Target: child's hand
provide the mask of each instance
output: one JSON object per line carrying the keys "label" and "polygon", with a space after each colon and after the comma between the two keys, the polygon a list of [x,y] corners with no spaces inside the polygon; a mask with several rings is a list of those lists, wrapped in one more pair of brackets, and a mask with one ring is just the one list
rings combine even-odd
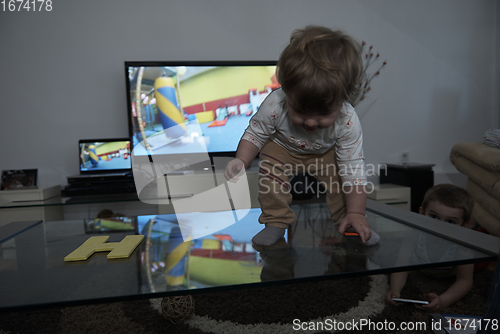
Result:
{"label": "child's hand", "polygon": [[244,165],[243,161],[237,158],[235,158],[228,163],[226,167],[224,175],[227,180],[231,182],[236,183],[241,175],[243,174],[244,170]]}
{"label": "child's hand", "polygon": [[389,305],[397,305],[401,304],[400,302],[396,302],[391,298],[400,298],[400,293],[398,292],[393,291],[389,291],[386,295],[385,299],[385,303]]}
{"label": "child's hand", "polygon": [[348,213],[345,217],[340,224],[338,231],[342,236],[346,229],[352,226],[360,236],[362,242],[364,243],[371,238],[371,231],[368,223],[365,216],[361,214],[357,213]]}
{"label": "child's hand", "polygon": [[432,312],[436,312],[440,311],[443,307],[441,299],[436,293],[428,293],[429,297],[431,300],[430,304],[424,305],[415,305],[416,308],[427,311]]}

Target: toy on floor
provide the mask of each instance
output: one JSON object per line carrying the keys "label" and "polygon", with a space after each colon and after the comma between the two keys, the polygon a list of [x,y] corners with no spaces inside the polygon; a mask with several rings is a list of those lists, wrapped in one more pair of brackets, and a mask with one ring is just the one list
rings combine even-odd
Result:
{"label": "toy on floor", "polygon": [[176,324],[181,322],[190,318],[194,313],[195,306],[193,297],[190,294],[185,296],[181,296],[167,297],[162,299],[161,305],[162,315],[173,323]]}

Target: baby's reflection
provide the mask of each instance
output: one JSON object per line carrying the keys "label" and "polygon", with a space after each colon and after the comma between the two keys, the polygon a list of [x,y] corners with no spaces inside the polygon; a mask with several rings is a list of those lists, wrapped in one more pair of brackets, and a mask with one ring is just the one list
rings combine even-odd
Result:
{"label": "baby's reflection", "polygon": [[268,281],[294,278],[295,274],[294,270],[297,259],[296,251],[288,244],[283,237],[270,246],[261,246],[253,244],[254,249],[260,252],[260,255],[264,263],[261,273],[261,281]]}
{"label": "baby's reflection", "polygon": [[[379,248],[379,244],[367,246],[362,243],[359,237],[345,237],[336,231],[334,236],[329,236],[318,248],[323,254],[331,257],[324,275],[329,275],[367,270],[367,261],[371,254]],[[267,281],[295,278],[295,268],[298,258],[297,251],[292,246],[291,242],[287,243],[284,238],[280,238],[277,242],[270,246],[261,246],[253,244],[253,248],[259,252],[264,263],[261,274],[261,281]],[[307,256],[302,259],[308,261]]]}
{"label": "baby's reflection", "polygon": [[373,253],[380,247],[379,244],[368,246],[362,244],[359,238],[347,237],[343,237],[336,248],[332,250],[330,262],[329,262],[327,271],[324,273],[327,275],[337,274],[349,272],[368,271],[367,263]]}

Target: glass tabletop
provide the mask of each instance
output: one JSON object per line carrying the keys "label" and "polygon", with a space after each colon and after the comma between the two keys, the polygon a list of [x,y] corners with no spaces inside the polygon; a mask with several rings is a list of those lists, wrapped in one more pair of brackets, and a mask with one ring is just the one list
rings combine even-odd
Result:
{"label": "glass tabletop", "polygon": [[43,200],[21,201],[8,201],[0,202],[0,209],[22,208],[29,207],[46,207],[55,206],[78,205],[87,204],[125,202],[135,202],[140,200],[135,193],[123,194],[92,195],[72,197],[65,197],[57,196]]}
{"label": "glass tabletop", "polygon": [[[324,204],[306,204],[292,206],[297,217],[296,222],[276,244],[263,248],[253,247],[250,239],[264,227],[258,221],[260,209],[241,210],[222,212],[187,213],[101,219],[43,222],[1,243],[0,274],[0,310],[74,305],[211,292],[230,289],[240,289],[355,276],[434,268],[494,260],[500,244],[496,238],[463,228],[441,235],[426,231],[426,224],[441,224],[409,212],[406,220],[374,210],[367,210],[367,217],[371,228],[380,235],[379,243],[372,246],[361,245],[359,238],[341,236],[329,218],[329,212]],[[108,242],[120,242],[126,235],[143,235],[144,239],[127,259],[107,259],[108,252],[97,252],[84,261],[65,262],[64,258],[91,237],[109,236]],[[459,240],[465,240],[482,239],[474,245]],[[484,244],[484,240],[491,244],[490,248],[482,249],[479,245]]]}

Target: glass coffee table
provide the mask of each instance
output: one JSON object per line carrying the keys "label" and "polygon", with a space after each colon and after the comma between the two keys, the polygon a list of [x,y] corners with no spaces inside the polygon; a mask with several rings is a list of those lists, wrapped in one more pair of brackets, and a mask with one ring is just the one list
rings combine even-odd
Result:
{"label": "glass coffee table", "polygon": [[[373,246],[362,245],[357,238],[339,236],[336,226],[329,219],[328,209],[322,203],[293,205],[297,220],[282,240],[269,248],[252,247],[251,238],[263,228],[258,222],[260,209],[253,209],[222,212],[188,213],[100,219],[26,223],[14,233],[4,230],[4,237],[0,239],[0,310],[7,311],[76,305],[188,295],[235,289],[247,289],[273,285],[323,280],[354,276],[380,274],[496,260],[500,246],[500,239],[492,236],[448,224],[373,201],[368,199],[367,216],[371,228],[380,235],[380,242]],[[86,260],[69,262],[63,260],[92,236],[109,236],[108,242],[120,242],[126,235],[144,235],[144,239],[126,259],[107,259],[108,252],[96,252]],[[413,249],[418,242],[429,248],[433,255],[428,263],[414,263],[412,259]]]}

